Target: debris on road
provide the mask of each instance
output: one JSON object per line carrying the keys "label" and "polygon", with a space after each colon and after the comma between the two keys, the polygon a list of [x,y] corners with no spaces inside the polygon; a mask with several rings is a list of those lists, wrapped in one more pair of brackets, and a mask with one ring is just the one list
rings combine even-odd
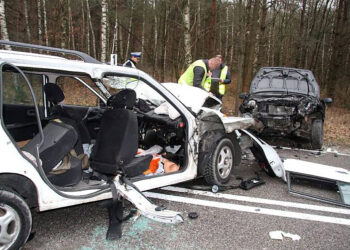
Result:
{"label": "debris on road", "polygon": [[[342,168],[303,161],[299,160],[291,159],[285,159],[283,166],[286,176],[286,180],[288,187],[289,193],[307,198],[309,198],[320,201],[341,206],[350,207],[350,171]],[[340,200],[322,197],[319,195],[312,194],[294,190],[292,187],[292,181],[297,180],[295,179],[307,180],[310,184],[317,183],[319,187],[329,187],[331,186],[333,190],[340,194]]]}
{"label": "debris on road", "polygon": [[299,235],[295,234],[288,233],[281,231],[272,231],[268,233],[270,234],[269,235],[271,239],[276,240],[283,240],[283,237],[292,239],[293,241],[297,241],[301,239],[301,237]]}

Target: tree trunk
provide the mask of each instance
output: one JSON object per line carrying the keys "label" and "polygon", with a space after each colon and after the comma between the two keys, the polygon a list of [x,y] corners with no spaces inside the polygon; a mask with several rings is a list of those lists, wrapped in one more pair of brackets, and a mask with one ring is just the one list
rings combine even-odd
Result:
{"label": "tree trunk", "polygon": [[48,29],[47,26],[47,17],[46,4],[46,0],[43,0],[43,14],[44,24],[44,28],[45,44],[47,46],[49,46]]}
{"label": "tree trunk", "polygon": [[252,78],[253,70],[253,62],[255,49],[256,35],[256,28],[258,19],[259,7],[259,1],[257,0],[254,1],[253,13],[250,15],[251,10],[251,6],[252,0],[248,1],[247,12],[247,24],[248,30],[246,33],[245,50],[244,54],[243,75],[242,77],[243,81],[243,91],[246,92],[248,91],[250,82]]}
{"label": "tree trunk", "polygon": [[134,0],[131,0],[131,12],[129,21],[128,32],[127,44],[125,54],[125,58],[129,57],[128,56],[129,51],[130,47],[130,41],[131,37],[132,29],[133,26],[132,26],[134,7]]}
{"label": "tree trunk", "polygon": [[[90,36],[90,32],[89,23],[90,25],[89,18],[89,10],[88,6],[86,7],[87,11],[86,14],[87,12],[86,24],[84,24],[84,26],[86,25],[86,38],[87,48],[87,52],[90,56],[91,55],[91,51],[90,47],[91,45]],[[87,3],[88,0],[86,0]],[[84,10],[83,11],[84,13]]]}
{"label": "tree trunk", "polygon": [[227,5],[225,9],[226,17],[225,23],[226,27],[225,34],[226,32],[225,41],[225,49],[224,47],[225,51],[224,55],[225,57],[226,62],[229,54],[229,48],[228,44],[229,36],[229,27],[230,29],[229,20],[229,6]]}
{"label": "tree trunk", "polygon": [[183,14],[184,30],[184,41],[185,59],[185,66],[188,67],[192,62],[191,47],[191,43],[190,24],[190,11],[189,0],[186,0],[185,2]]}
{"label": "tree trunk", "polygon": [[160,81],[163,82],[164,82],[166,71],[167,50],[168,31],[167,27],[168,23],[168,4],[169,3],[165,2],[164,10],[163,29],[163,36],[162,56],[162,62],[161,77]]}
{"label": "tree trunk", "polygon": [[66,27],[67,21],[66,17],[65,8],[64,0],[60,0],[60,13],[61,21],[60,19],[61,25],[61,48],[66,48]]}
{"label": "tree trunk", "polygon": [[[6,22],[6,16],[4,0],[0,0],[0,17],[1,35],[1,39],[5,40],[9,40],[9,37]],[[11,50],[11,47],[8,45],[7,45],[4,47],[8,50]]]}
{"label": "tree trunk", "polygon": [[82,43],[80,45],[81,50],[86,51],[84,45],[85,38],[86,34],[85,23],[85,12],[84,1],[81,1],[81,17],[82,15],[81,26],[82,33],[81,35],[82,39]]}
{"label": "tree trunk", "polygon": [[199,42],[203,40],[204,39],[200,39],[201,23],[201,1],[199,0],[197,0],[197,5],[196,18],[195,35],[194,50],[193,54],[195,58],[196,57],[198,56],[198,48],[201,48],[201,43]]}
{"label": "tree trunk", "polygon": [[90,11],[89,0],[86,0],[87,8],[87,17],[89,24],[91,32],[92,38],[93,55],[96,59],[97,58],[96,53],[96,42],[95,35],[92,23]]}
{"label": "tree trunk", "polygon": [[266,56],[267,58],[266,48],[267,44],[265,31],[266,31],[266,20],[267,10],[267,6],[266,4],[267,0],[262,0],[261,15],[260,22],[259,41],[258,50],[259,48],[258,59],[257,68],[259,68],[266,64]]}
{"label": "tree trunk", "polygon": [[119,1],[115,0],[115,22],[113,36],[112,48],[111,52],[112,54],[117,53],[118,41],[118,13],[117,15],[118,9],[118,2]]}
{"label": "tree trunk", "polygon": [[[244,61],[243,59],[244,57],[243,45],[244,43],[239,38],[238,45],[238,54],[237,52],[238,60],[238,64],[237,62],[238,69],[237,69],[239,73],[238,76],[237,85],[236,89],[235,114],[238,114],[238,109],[240,104],[238,100],[239,100],[239,94],[242,93],[243,89],[243,72],[242,74]],[[243,5],[242,0],[238,0],[238,15],[237,19],[239,26],[239,30],[242,34],[243,18]]]}
{"label": "tree trunk", "polygon": [[345,0],[339,0],[336,12],[336,18],[334,26],[334,40],[332,48],[333,50],[331,57],[328,81],[327,82],[327,91],[329,96],[333,98],[335,97],[337,88],[341,83],[346,82],[343,75],[349,70],[344,68],[345,64],[346,56],[346,50],[348,46],[349,33],[345,30],[349,27],[348,10],[348,6]]}
{"label": "tree trunk", "polygon": [[68,0],[68,15],[69,31],[69,37],[70,43],[72,47],[71,47],[74,51],[75,49],[75,44],[74,33],[74,29],[72,17],[71,3],[70,0]]}
{"label": "tree trunk", "polygon": [[215,28],[216,20],[216,0],[212,0],[211,7],[211,17],[210,28],[209,33],[210,31],[209,38],[209,54],[212,55],[215,53],[215,49],[216,45],[215,43],[216,39],[216,32]]}
{"label": "tree trunk", "polygon": [[41,45],[43,40],[42,33],[42,23],[41,6],[41,0],[37,0],[38,16],[37,15],[38,21],[38,44]]}
{"label": "tree trunk", "polygon": [[102,9],[101,28],[101,60],[102,62],[106,62],[107,52],[107,45],[106,47],[107,39],[107,7],[107,2],[106,0],[102,0]]}
{"label": "tree trunk", "polygon": [[158,23],[156,11],[156,0],[153,0],[152,5],[153,3],[154,17],[154,51],[153,49],[154,53],[154,73],[155,75],[157,71],[158,72],[157,68],[158,54]]}
{"label": "tree trunk", "polygon": [[23,1],[24,7],[24,12],[26,27],[27,38],[27,42],[30,43],[32,42],[31,35],[30,27],[29,23],[28,12],[28,5],[27,0],[25,0]]}
{"label": "tree trunk", "polygon": [[[143,15],[142,23],[142,27],[141,44],[142,44],[141,51],[143,56],[144,56],[145,50],[145,35],[146,29],[145,31],[146,27],[146,14],[147,4],[147,0],[144,0],[143,3],[143,8],[142,17]],[[144,65],[144,60],[141,60],[141,64]]]}

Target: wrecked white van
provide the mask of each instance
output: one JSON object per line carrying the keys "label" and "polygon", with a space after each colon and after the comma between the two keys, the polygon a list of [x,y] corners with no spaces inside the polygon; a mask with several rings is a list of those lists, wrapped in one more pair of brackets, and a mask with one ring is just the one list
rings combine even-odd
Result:
{"label": "wrecked white van", "polygon": [[[240,162],[241,152],[235,130],[249,127],[253,121],[251,118],[226,117],[220,112],[221,102],[204,91],[190,87],[181,88],[174,84],[161,84],[145,73],[136,69],[103,64],[85,54],[75,51],[4,41],[0,41],[0,45],[65,54],[80,60],[33,53],[4,50],[0,51],[1,120],[0,139],[1,168],[0,173],[0,249],[18,248],[26,242],[30,233],[32,223],[31,208],[42,211],[102,200],[109,200],[104,205],[109,209],[110,223],[107,238],[111,239],[120,237],[123,212],[122,199],[127,199],[145,216],[162,222],[175,223],[184,221],[180,214],[153,204],[139,192],[187,181],[202,175],[209,184],[221,185],[229,181],[234,166]],[[162,171],[147,172],[154,161],[154,155],[167,161],[162,161]],[[142,153],[150,149],[158,149],[150,154]]]}

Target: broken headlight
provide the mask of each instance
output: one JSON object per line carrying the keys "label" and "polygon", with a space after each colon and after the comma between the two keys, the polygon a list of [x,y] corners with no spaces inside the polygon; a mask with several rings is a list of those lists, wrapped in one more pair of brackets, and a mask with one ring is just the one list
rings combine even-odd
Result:
{"label": "broken headlight", "polygon": [[247,104],[247,107],[251,109],[255,109],[257,106],[257,104],[255,100],[249,100]]}

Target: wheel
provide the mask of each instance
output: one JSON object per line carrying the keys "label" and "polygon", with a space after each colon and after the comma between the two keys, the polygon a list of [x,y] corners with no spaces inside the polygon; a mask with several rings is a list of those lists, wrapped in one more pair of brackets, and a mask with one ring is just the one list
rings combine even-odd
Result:
{"label": "wheel", "polygon": [[20,196],[13,192],[5,190],[0,190],[0,249],[20,249],[24,245],[28,238],[30,234],[32,225],[32,219],[30,210],[28,206],[24,200]]}
{"label": "wheel", "polygon": [[228,182],[230,178],[233,169],[234,161],[234,149],[233,144],[230,139],[226,138],[222,138],[219,142],[215,148],[210,153],[210,155],[208,163],[204,170],[204,176],[207,183],[211,185],[216,185],[220,186]]}
{"label": "wheel", "polygon": [[316,119],[312,122],[311,133],[311,143],[312,149],[321,149],[323,144],[323,121],[320,119]]}

